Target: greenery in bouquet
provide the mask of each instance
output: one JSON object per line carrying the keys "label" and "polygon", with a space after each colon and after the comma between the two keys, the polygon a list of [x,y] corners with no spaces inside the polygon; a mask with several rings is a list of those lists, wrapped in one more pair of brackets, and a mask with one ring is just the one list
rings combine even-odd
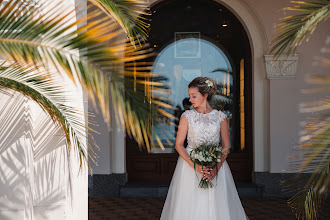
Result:
{"label": "greenery in bouquet", "polygon": [[[216,167],[217,162],[221,162],[221,158],[224,154],[222,153],[221,148],[218,144],[203,144],[193,149],[190,153],[190,157],[191,159],[194,163],[194,167],[196,170],[196,164],[198,164],[204,167],[209,170],[213,168],[214,166],[217,170],[217,165]],[[213,187],[213,183],[202,178],[199,184],[199,187],[204,189]]]}

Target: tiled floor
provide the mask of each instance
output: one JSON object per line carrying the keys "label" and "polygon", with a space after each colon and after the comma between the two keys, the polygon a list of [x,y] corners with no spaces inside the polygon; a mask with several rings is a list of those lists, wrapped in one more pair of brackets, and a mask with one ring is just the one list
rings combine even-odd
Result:
{"label": "tiled floor", "polygon": [[[122,220],[155,220],[159,219],[165,199],[149,198],[130,198],[126,199],[122,198],[112,198],[110,199],[89,199],[89,220]],[[287,205],[285,199],[271,198],[243,198],[241,201],[250,220],[263,220],[272,219],[285,220],[296,219],[290,208]],[[330,202],[327,201],[320,213],[319,220],[323,220],[330,219]]]}

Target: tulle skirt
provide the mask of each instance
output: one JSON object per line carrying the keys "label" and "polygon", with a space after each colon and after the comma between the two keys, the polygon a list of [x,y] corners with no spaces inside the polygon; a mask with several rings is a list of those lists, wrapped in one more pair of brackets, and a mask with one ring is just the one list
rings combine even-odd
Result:
{"label": "tulle skirt", "polygon": [[218,173],[217,177],[212,180],[213,188],[203,189],[198,187],[200,181],[202,177],[201,174],[199,174],[192,168],[179,156],[175,171],[173,175],[165,203],[161,215],[161,220],[243,220],[247,219],[245,212],[241,204],[230,169],[226,161],[223,164]]}

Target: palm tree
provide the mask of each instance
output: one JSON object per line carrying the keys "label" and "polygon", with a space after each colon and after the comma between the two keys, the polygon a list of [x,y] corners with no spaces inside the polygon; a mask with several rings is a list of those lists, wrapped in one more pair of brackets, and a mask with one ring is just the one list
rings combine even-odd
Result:
{"label": "palm tree", "polygon": [[[167,110],[170,106],[167,101],[156,94],[167,92],[166,87],[163,82],[157,82],[158,76],[149,72],[151,67],[144,62],[145,58],[152,55],[152,51],[143,43],[147,29],[145,18],[141,18],[139,14],[145,14],[145,6],[137,0],[90,0],[86,9],[84,4],[77,4],[76,10],[68,10],[63,3],[52,5],[50,0],[30,8],[32,0],[26,1],[16,0],[8,1],[0,0],[0,56],[4,57],[4,62],[0,63],[0,89],[11,89],[19,92],[29,97],[36,102],[49,114],[52,120],[64,131],[69,151],[72,147],[77,151],[81,167],[87,164],[90,168],[88,157],[93,155],[91,144],[85,145],[86,134],[94,131],[79,120],[83,113],[71,106],[66,101],[64,89],[57,77],[66,75],[76,84],[81,84],[94,104],[98,103],[106,122],[110,123],[109,104],[110,97],[114,105],[113,110],[119,114],[119,120],[141,146],[148,144],[152,136],[156,136],[159,146],[163,146],[149,125],[151,120],[157,121],[165,117],[172,117]],[[71,20],[81,8],[88,11],[88,17],[78,14],[76,20]],[[100,18],[101,11],[107,15]],[[86,151],[86,146],[92,150]],[[128,36],[123,40],[122,36]]]}
{"label": "palm tree", "polygon": [[[327,197],[330,181],[330,177],[329,173],[330,165],[330,111],[329,98],[316,102],[304,104],[302,108],[303,112],[310,112],[319,113],[320,117],[312,119],[309,124],[305,127],[305,134],[301,137],[299,148],[303,153],[302,158],[291,165],[298,170],[298,175],[294,179],[287,182],[286,187],[295,193],[293,197],[288,200],[289,205],[294,209],[298,217],[309,219],[316,219],[318,211],[323,200]],[[272,41],[273,45],[270,52],[274,52],[274,57],[278,58],[280,54],[287,53],[294,53],[299,45],[312,34],[320,22],[327,20],[330,16],[330,0],[318,0],[313,2],[301,1],[291,1],[295,5],[285,9],[298,12],[297,14],[283,18],[281,22],[277,25],[277,37]],[[325,76],[314,76],[310,77],[310,82],[314,84],[318,84],[323,86],[323,88],[308,90],[309,93],[329,92],[330,88],[330,79],[329,75]],[[307,181],[302,179],[301,172],[310,172],[311,174]],[[329,67],[330,59],[324,59],[323,65]],[[305,184],[301,187],[297,187],[296,183],[302,180]]]}

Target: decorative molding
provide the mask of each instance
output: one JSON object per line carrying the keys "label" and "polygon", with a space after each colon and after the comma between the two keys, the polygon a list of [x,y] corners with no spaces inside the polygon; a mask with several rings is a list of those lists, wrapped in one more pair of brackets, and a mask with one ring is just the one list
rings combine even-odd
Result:
{"label": "decorative molding", "polygon": [[296,77],[297,63],[298,63],[299,55],[295,54],[296,55],[280,55],[277,60],[273,59],[273,55],[264,55],[267,75],[267,79],[291,79]]}

